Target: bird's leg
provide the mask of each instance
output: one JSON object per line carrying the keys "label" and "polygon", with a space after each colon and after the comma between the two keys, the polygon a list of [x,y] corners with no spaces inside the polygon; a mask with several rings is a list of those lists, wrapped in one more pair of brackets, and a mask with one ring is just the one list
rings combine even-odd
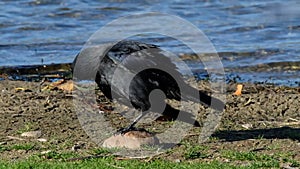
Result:
{"label": "bird's leg", "polygon": [[115,134],[121,134],[123,135],[129,131],[136,130],[138,130],[134,127],[138,121],[148,112],[146,111],[141,111],[140,115],[134,119],[134,120],[128,127],[119,129]]}

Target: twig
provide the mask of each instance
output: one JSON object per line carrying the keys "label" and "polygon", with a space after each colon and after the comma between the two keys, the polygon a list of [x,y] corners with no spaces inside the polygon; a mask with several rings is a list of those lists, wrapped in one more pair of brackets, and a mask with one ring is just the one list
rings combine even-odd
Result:
{"label": "twig", "polygon": [[31,116],[31,114],[12,114],[11,117],[13,118],[23,116]]}
{"label": "twig", "polygon": [[19,140],[21,141],[26,140],[18,137],[11,136],[7,136],[7,138],[14,140]]}
{"label": "twig", "polygon": [[299,120],[298,119],[290,118],[288,119],[295,122],[299,122]]}
{"label": "twig", "polygon": [[276,122],[270,121],[259,121],[262,123],[275,124],[279,126],[289,126],[296,125],[300,125],[300,121],[288,122],[278,122],[274,121]]}
{"label": "twig", "polygon": [[148,160],[144,160],[147,162],[151,160],[155,157],[159,155],[164,153],[165,152],[160,152],[154,155],[149,157],[149,156],[134,157],[117,157],[116,160],[124,160],[139,159],[146,159]]}
{"label": "twig", "polygon": [[107,166],[114,167],[114,168],[123,169],[125,167],[121,167],[117,166],[111,164],[105,163]]}
{"label": "twig", "polygon": [[65,161],[77,161],[89,159],[100,158],[111,156],[112,155],[90,155],[92,156],[88,156],[73,158],[68,159]]}
{"label": "twig", "polygon": [[249,105],[252,101],[251,95],[250,98],[248,100],[243,106],[245,106]]}
{"label": "twig", "polygon": [[148,156],[143,156],[141,157],[118,157],[114,159],[119,160],[125,160],[138,159],[145,159],[150,157]]}
{"label": "twig", "polygon": [[39,92],[41,92],[41,88],[44,83],[46,82],[46,78],[43,78],[40,84],[39,85]]}
{"label": "twig", "polygon": [[281,122],[277,123],[281,126],[286,126],[295,125],[299,125],[300,124],[299,120],[298,122],[283,122],[279,123]]}

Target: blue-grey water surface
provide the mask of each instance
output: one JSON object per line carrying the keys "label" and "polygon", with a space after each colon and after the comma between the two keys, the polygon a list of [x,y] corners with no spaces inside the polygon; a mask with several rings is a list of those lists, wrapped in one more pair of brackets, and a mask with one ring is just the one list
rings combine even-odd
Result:
{"label": "blue-grey water surface", "polygon": [[[211,41],[220,55],[228,78],[237,77],[239,81],[268,82],[283,85],[300,86],[300,1],[294,0],[251,0],[195,0],[191,1],[177,0],[173,1],[143,0],[138,1],[128,0],[112,0],[108,1],[92,0],[88,1],[82,0],[65,1],[51,0],[22,0],[18,1],[8,0],[1,0],[0,5],[0,66],[7,66],[30,65],[42,64],[59,63],[70,63],[91,35],[101,27],[115,19],[132,14],[153,11],[176,15],[190,22],[202,30]],[[168,38],[157,40],[157,44],[176,53],[188,53],[182,45]],[[195,64],[191,61],[190,66],[197,70]]]}

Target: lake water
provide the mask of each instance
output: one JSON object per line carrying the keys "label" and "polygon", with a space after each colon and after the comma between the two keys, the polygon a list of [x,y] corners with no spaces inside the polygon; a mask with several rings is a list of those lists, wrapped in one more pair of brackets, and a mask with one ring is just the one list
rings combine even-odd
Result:
{"label": "lake water", "polygon": [[[203,31],[210,40],[221,57],[228,79],[235,79],[239,81],[266,82],[282,85],[300,86],[300,0],[267,0],[263,1],[255,0],[251,1],[245,0],[241,1],[235,0],[202,0],[188,1],[180,0],[170,1],[146,0],[136,1],[130,0],[92,1],[79,0],[69,1],[47,0],[24,0],[20,1],[2,0],[0,4],[0,66],[36,65],[41,63],[45,64],[58,63],[70,63],[91,35],[100,28],[115,19],[132,14],[153,11],[176,15],[190,22]],[[175,53],[188,53],[185,48],[173,41],[167,38],[156,40],[157,44]],[[189,66],[195,69],[194,64],[190,61]]]}

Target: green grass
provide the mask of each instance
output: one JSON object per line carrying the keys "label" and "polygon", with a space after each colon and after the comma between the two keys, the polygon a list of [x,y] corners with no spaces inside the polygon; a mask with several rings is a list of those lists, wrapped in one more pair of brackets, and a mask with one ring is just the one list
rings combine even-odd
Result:
{"label": "green grass", "polygon": [[[214,158],[214,152],[209,151],[210,147],[206,145],[195,145],[188,142],[182,142],[179,150],[181,155],[177,157],[184,160],[180,162],[174,162],[158,157],[153,159],[131,160],[132,159],[119,160],[113,155],[111,149],[99,148],[92,149],[84,155],[73,151],[58,151],[54,149],[49,151],[48,153],[41,154],[40,152],[45,149],[33,143],[27,143],[11,145],[0,145],[0,153],[13,150],[24,150],[29,151],[33,154],[25,159],[18,159],[14,161],[0,160],[0,169],[5,168],[47,168],[55,168],[59,169],[70,168],[142,168],[183,168],[190,169],[202,168],[206,169],[225,168],[240,168],[244,169],[248,168],[252,169],[261,168],[280,168],[281,163],[289,164],[290,167],[300,167],[300,162],[293,159],[295,154],[290,152],[269,154],[264,154],[260,152],[249,151],[223,150],[217,152],[219,158]],[[70,159],[76,159],[77,157],[96,155],[100,158],[89,158],[82,160],[74,161],[70,161]],[[176,150],[173,149],[166,152],[166,156]]]}
{"label": "green grass", "polygon": [[290,163],[292,167],[299,167],[300,165],[300,163],[297,161],[293,160],[292,155],[293,154],[277,154],[279,153],[272,155],[261,154],[254,152],[248,152],[228,151],[228,150],[222,152],[222,156],[229,159],[233,161],[246,161],[250,163],[252,167],[257,168],[266,167],[270,167],[279,168],[280,166],[280,162]]}
{"label": "green grass", "polygon": [[36,148],[34,144],[28,143],[24,143],[26,144],[17,144],[8,146],[6,145],[0,145],[0,153],[5,151],[18,150],[25,150],[27,151],[32,150]]}
{"label": "green grass", "polygon": [[209,155],[206,153],[207,147],[203,146],[198,146],[199,145],[195,146],[189,146],[186,151],[185,150],[184,156],[186,160],[191,159],[203,158],[207,158]]}
{"label": "green grass", "polygon": [[18,130],[17,129],[17,134],[21,134],[25,132],[29,132],[29,131],[33,130],[33,126],[36,126],[32,123],[29,123],[29,122],[23,125],[25,126],[23,127]]}
{"label": "green grass", "polygon": [[12,150],[12,149],[15,150],[24,150],[28,151],[34,149],[35,147],[35,145],[33,144],[28,143],[26,144],[18,144],[10,146],[9,149]]}
{"label": "green grass", "polygon": [[40,157],[47,159],[53,159],[62,161],[66,161],[67,159],[79,157],[78,156],[75,152],[62,152],[50,151],[50,152],[43,154],[36,155],[38,156],[35,158],[42,158]]}
{"label": "green grass", "polygon": [[[225,162],[214,160],[210,162],[201,162],[197,159],[210,158],[207,146],[193,146],[185,143],[186,149],[183,153],[183,157],[187,159],[181,162],[174,162],[166,160],[160,158],[151,160],[152,161],[133,159],[119,160],[111,154],[109,149],[98,148],[91,151],[90,154],[95,155],[103,155],[103,157],[74,161],[67,161],[81,156],[75,152],[63,152],[51,151],[45,154],[36,154],[31,156],[27,159],[17,160],[12,162],[8,161],[0,160],[0,169],[9,168],[15,169],[20,168],[28,169],[32,168],[36,169],[43,168],[53,168],[62,169],[77,168],[90,169],[97,168],[101,169],[112,168],[143,168],[148,169],[165,168],[194,169],[198,168],[209,169],[236,169],[240,168],[244,169],[251,168],[249,169],[264,168],[280,168],[280,161],[289,163],[291,167],[299,167],[300,163],[292,159],[293,154],[280,154],[268,155],[255,152],[242,152],[227,150],[221,151],[221,157],[230,160]],[[18,145],[3,147],[5,149],[26,150],[30,150],[34,148],[34,146],[30,144],[24,144],[22,145]],[[245,166],[234,166],[242,164]]]}
{"label": "green grass", "polygon": [[112,152],[113,150],[112,149],[100,148],[95,148],[97,149],[93,149],[91,154],[96,155],[104,154],[108,154]]}
{"label": "green grass", "polygon": [[117,160],[111,157],[105,157],[107,158],[102,158],[86,160],[73,162],[62,162],[57,160],[53,161],[37,160],[27,160],[14,162],[0,161],[0,169],[4,169],[8,168],[13,169],[19,169],[17,168],[28,169],[33,168],[37,169],[42,168],[40,169],[48,168],[67,169],[72,168],[89,169],[98,168],[96,169],[123,168],[134,168],[138,169],[141,168],[146,169],[167,168],[190,169],[197,169],[201,168],[206,169],[217,169],[246,168],[244,167],[237,167],[226,164],[223,164],[219,162],[203,163],[195,163],[187,162],[177,163],[168,161],[160,160],[155,160],[150,162],[146,162],[137,160]]}
{"label": "green grass", "polygon": [[230,151],[224,151],[223,154],[223,156],[233,160],[237,160],[246,161],[244,160],[253,161],[269,161],[273,160],[278,161],[276,160],[272,157],[273,156],[262,154],[260,155],[254,152],[246,152]]}

